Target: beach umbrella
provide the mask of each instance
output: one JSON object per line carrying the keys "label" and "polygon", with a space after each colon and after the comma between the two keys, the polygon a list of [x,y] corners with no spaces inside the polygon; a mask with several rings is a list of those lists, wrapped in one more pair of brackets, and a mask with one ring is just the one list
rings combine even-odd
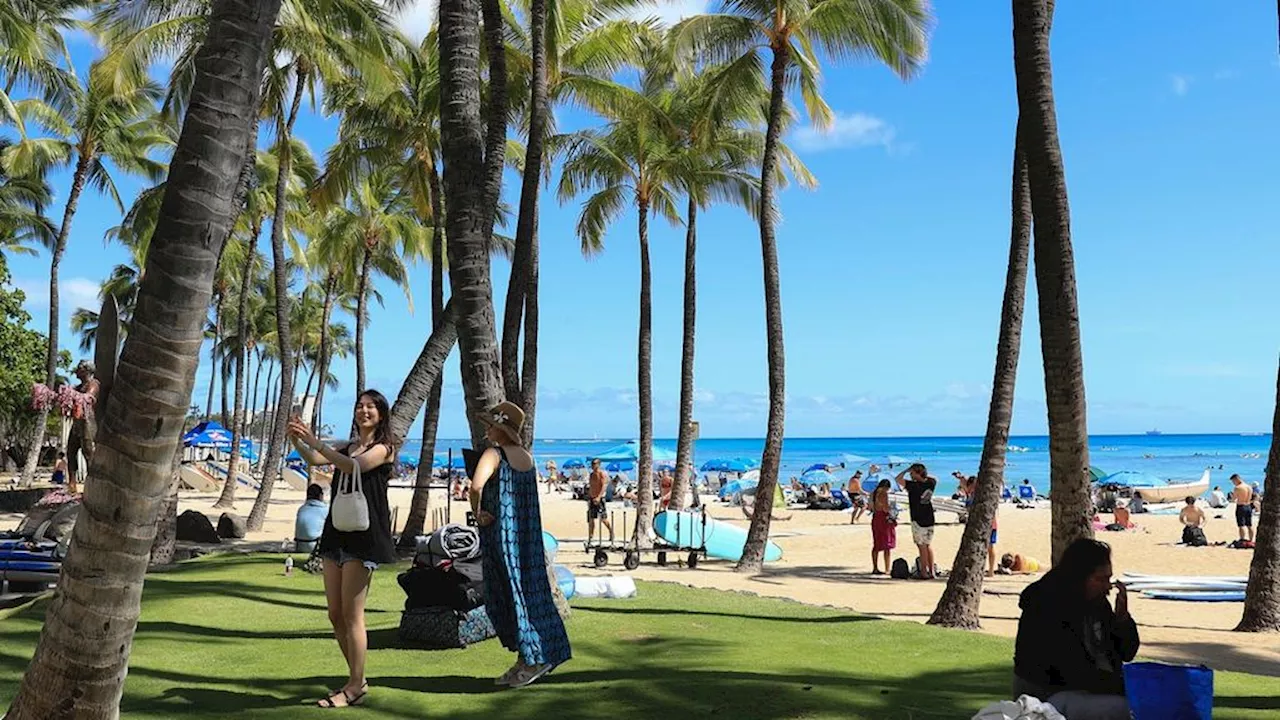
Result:
{"label": "beach umbrella", "polygon": [[722,459],[713,459],[708,461],[701,466],[700,472],[728,472],[743,473],[758,467],[758,462],[750,459],[738,457],[740,458]]}
{"label": "beach umbrella", "polygon": [[848,453],[842,453],[841,458],[843,464],[854,467],[870,463],[870,459],[859,455]]}
{"label": "beach umbrella", "polygon": [[1088,471],[1090,476],[1091,482],[1097,483],[1102,479],[1107,476],[1107,473],[1103,470],[1094,466],[1089,466]]}
{"label": "beach umbrella", "polygon": [[804,470],[805,473],[816,471],[830,472],[831,468],[843,467],[843,464],[815,463]]}
{"label": "beach umbrella", "polygon": [[738,493],[743,492],[756,487],[759,481],[758,477],[752,478],[743,478],[725,483],[721,488],[718,495],[722,499],[726,499]]}
{"label": "beach umbrella", "polygon": [[833,487],[840,487],[840,480],[829,472],[820,469],[818,470],[811,470],[804,473],[799,480],[802,485],[809,486],[813,486],[827,484]]}
{"label": "beach umbrella", "polygon": [[1156,476],[1149,473],[1137,471],[1121,471],[1103,477],[1099,482],[1100,484],[1131,488],[1144,488],[1161,487],[1168,484]]}
{"label": "beach umbrella", "polygon": [[398,460],[401,465],[412,467],[416,467],[419,459],[418,456],[405,452],[403,452],[398,455]]}
{"label": "beach umbrella", "polygon": [[665,470],[670,471],[675,471],[675,461],[662,461],[660,462],[655,462],[654,467],[655,470],[661,471]]}
{"label": "beach umbrella", "polygon": [[296,448],[288,454],[284,458],[286,462],[297,461],[301,461],[302,459]]}
{"label": "beach umbrella", "polygon": [[586,467],[585,461],[581,458],[572,458],[563,462],[560,466],[562,469],[571,470],[582,469]]}
{"label": "beach umbrella", "polygon": [[[634,461],[639,459],[639,441],[633,440],[609,449],[602,453],[592,457],[603,462],[624,461]],[[675,462],[676,458],[675,452],[657,445],[653,445],[651,451],[654,462],[667,461]]]}
{"label": "beach umbrella", "polygon": [[615,461],[606,464],[604,468],[607,472],[613,473],[634,471],[636,465],[630,461]]}
{"label": "beach umbrella", "polygon": [[192,440],[205,434],[212,431],[219,431],[226,432],[226,428],[216,421],[210,420],[198,424],[182,436],[183,446],[193,446]]}

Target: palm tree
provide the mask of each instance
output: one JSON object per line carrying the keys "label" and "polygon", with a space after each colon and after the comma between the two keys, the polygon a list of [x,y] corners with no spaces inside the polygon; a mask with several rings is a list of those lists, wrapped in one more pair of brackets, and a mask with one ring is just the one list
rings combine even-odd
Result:
{"label": "palm tree", "polygon": [[842,0],[802,0],[796,3],[779,0],[736,0],[721,3],[725,13],[699,16],[683,21],[674,30],[679,48],[692,51],[709,62],[724,62],[745,72],[762,72],[764,65],[759,51],[768,47],[773,58],[769,71],[770,96],[765,144],[761,164],[761,197],[760,224],[768,356],[769,411],[757,493],[757,504],[738,569],[742,572],[758,572],[762,567],[780,461],[785,411],[785,358],[780,285],[775,228],[776,219],[775,178],[779,161],[778,149],[787,91],[797,85],[813,123],[820,127],[830,123],[831,113],[820,95],[818,50],[837,59],[871,56],[904,78],[914,74],[926,57],[930,13],[925,0],[869,0],[855,3]]}
{"label": "palm tree", "polygon": [[567,142],[569,147],[558,192],[562,202],[588,192],[592,193],[583,205],[576,229],[586,256],[602,251],[604,231],[629,204],[637,209],[640,280],[638,358],[639,445],[637,489],[636,540],[648,544],[652,515],[652,364],[651,279],[648,220],[651,214],[660,214],[674,224],[681,222],[676,205],[681,160],[676,120],[671,111],[677,95],[667,87],[647,92],[618,89],[613,118],[604,129],[577,132]]}
{"label": "palm tree", "polygon": [[[683,129],[679,178],[687,199],[682,354],[676,469],[676,475],[671,494],[671,508],[682,509],[692,480],[693,447],[694,363],[696,336],[696,282],[697,214],[714,199],[736,203],[753,214],[759,209],[759,179],[751,175],[761,154],[765,136],[754,128],[763,124],[763,110],[769,93],[756,73],[734,73],[732,67],[711,69],[693,77],[683,78],[677,92],[682,101],[677,126]],[[804,188],[816,187],[816,179],[784,143],[778,143],[783,164]],[[788,176],[780,171],[775,180],[784,186]]]}
{"label": "palm tree", "polygon": [[[1277,382],[1277,400],[1273,423],[1272,443],[1269,454],[1255,549],[1252,559],[1242,619],[1235,629],[1243,632],[1280,631],[1280,377]],[[1280,1],[1276,8],[1280,15]]]}
{"label": "palm tree", "polygon": [[1055,562],[1070,543],[1081,537],[1093,537],[1084,379],[1074,263],[1064,165],[1058,136],[1049,44],[1052,16],[1052,2],[1017,2],[1013,8],[1014,61],[1020,119],[1025,130],[1025,143],[1034,222],[1034,260],[1049,427],[1052,510],[1051,556]]}
{"label": "palm tree", "polygon": [[643,5],[636,0],[614,0],[605,4],[578,0],[529,0],[526,10],[529,22],[529,36],[520,39],[527,48],[530,82],[528,112],[528,138],[522,171],[522,184],[513,255],[504,308],[501,357],[506,398],[521,404],[525,412],[524,442],[531,446],[535,432],[538,329],[538,196],[543,174],[543,159],[554,122],[549,108],[556,102],[590,105],[601,87],[622,67],[641,65],[643,55],[641,39],[656,29],[653,23],[618,19],[617,14]]}
{"label": "palm tree", "polygon": [[980,601],[992,523],[998,512],[1014,403],[1017,368],[1020,350],[1032,222],[1032,214],[1025,153],[1021,149],[1020,134],[1016,134],[1013,166],[1011,239],[987,429],[978,474],[977,488],[961,542],[945,589],[928,623],[975,630],[980,627]]}
{"label": "palm tree", "polygon": [[[35,174],[48,168],[74,163],[74,170],[62,221],[51,252],[49,301],[49,343],[46,360],[46,384],[54,383],[60,324],[58,281],[60,266],[80,197],[87,183],[110,197],[123,210],[111,171],[111,165],[126,172],[141,174],[154,182],[160,179],[166,166],[152,157],[154,151],[172,144],[172,133],[155,112],[155,101],[161,96],[158,86],[140,76],[125,85],[108,84],[91,68],[88,86],[74,90],[67,119],[44,104],[28,100],[20,102],[21,109],[46,128],[50,135],[38,137],[28,136],[8,147],[0,157],[7,173],[15,175]],[[30,479],[35,470],[41,443],[35,442],[22,472],[24,481]],[[48,410],[42,410],[36,427],[44,427]]]}
{"label": "palm tree", "polygon": [[63,33],[77,26],[73,14],[85,4],[82,0],[11,0],[0,7],[0,90],[0,120],[9,120],[25,135],[25,125],[19,104],[12,99],[13,91],[20,85],[62,111],[67,111],[77,83]]}
{"label": "palm tree", "polygon": [[440,116],[445,216],[450,282],[457,308],[457,337],[462,360],[461,375],[473,445],[478,448],[487,446],[482,415],[501,400],[503,389],[496,337],[490,268],[491,222],[483,179],[487,177],[483,125],[480,112],[479,23],[479,0],[447,0],[439,6],[440,94],[451,102],[442,103]]}
{"label": "palm tree", "polygon": [[7,713],[8,720],[39,720],[60,715],[107,719],[117,717],[159,501],[169,485],[171,460],[182,428],[191,391],[220,241],[231,218],[235,180],[242,164],[242,149],[253,121],[266,43],[280,0],[216,0],[206,43],[196,61],[198,72],[148,261],[150,271],[140,290],[134,319],[135,331],[125,342],[115,383],[100,420],[98,447],[89,473],[101,491],[85,495],[85,510],[72,535],[76,550],[64,560],[56,596],[50,606],[38,646]]}
{"label": "palm tree", "polygon": [[[57,230],[45,215],[45,208],[52,202],[52,190],[42,174],[10,176],[0,162],[0,255],[35,255],[36,251],[32,245],[51,250],[57,236]],[[9,143],[0,137],[0,157]]]}

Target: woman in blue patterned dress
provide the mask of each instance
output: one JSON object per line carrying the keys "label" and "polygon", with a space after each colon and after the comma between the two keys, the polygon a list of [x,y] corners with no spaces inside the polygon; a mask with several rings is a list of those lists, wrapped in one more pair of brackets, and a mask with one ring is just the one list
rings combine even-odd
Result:
{"label": "woman in blue patterned dress", "polygon": [[471,482],[470,501],[480,530],[487,611],[505,648],[519,654],[516,663],[494,683],[524,688],[572,657],[564,622],[556,609],[548,576],[543,542],[535,460],[520,442],[525,413],[513,403],[502,402],[482,418],[489,427],[487,437],[493,445],[482,454]]}

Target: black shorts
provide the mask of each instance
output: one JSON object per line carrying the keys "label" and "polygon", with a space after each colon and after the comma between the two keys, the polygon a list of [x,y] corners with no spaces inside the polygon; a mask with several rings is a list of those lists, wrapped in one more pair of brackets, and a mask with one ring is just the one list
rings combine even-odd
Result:
{"label": "black shorts", "polygon": [[1237,505],[1235,513],[1238,527],[1252,527],[1253,509],[1251,505]]}
{"label": "black shorts", "polygon": [[607,507],[604,501],[597,502],[592,500],[588,500],[587,517],[588,520],[601,519],[606,519]]}

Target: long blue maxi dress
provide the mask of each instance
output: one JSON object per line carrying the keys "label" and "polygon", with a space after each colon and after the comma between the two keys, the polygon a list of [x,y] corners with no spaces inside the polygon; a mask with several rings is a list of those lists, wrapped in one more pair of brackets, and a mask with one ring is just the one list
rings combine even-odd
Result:
{"label": "long blue maxi dress", "polygon": [[485,590],[485,606],[504,647],[519,654],[520,660],[527,665],[560,664],[571,658],[571,649],[566,630],[554,602],[547,572],[541,524],[536,469],[520,472],[511,467],[500,447],[501,460],[496,476],[484,485],[481,498],[481,508],[492,515],[496,521],[480,530]]}

